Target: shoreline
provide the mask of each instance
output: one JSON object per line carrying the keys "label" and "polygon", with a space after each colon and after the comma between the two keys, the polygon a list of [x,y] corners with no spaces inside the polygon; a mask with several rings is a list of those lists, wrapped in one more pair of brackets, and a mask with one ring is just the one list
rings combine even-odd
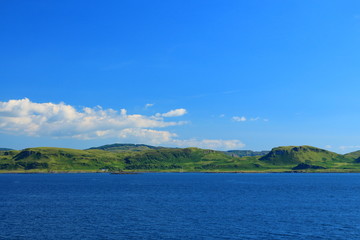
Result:
{"label": "shoreline", "polygon": [[266,171],[133,171],[115,172],[99,171],[93,170],[95,171],[72,170],[66,171],[61,170],[57,171],[4,171],[0,171],[0,174],[73,174],[100,173],[118,175],[130,175],[148,173],[185,173],[183,174],[190,173],[198,173],[217,174],[236,173],[240,174],[242,173],[246,174],[253,173],[306,173],[360,173],[360,170],[349,171],[349,169],[346,171],[339,169],[335,169],[332,171],[312,171],[294,170],[274,171],[270,171],[272,170]]}

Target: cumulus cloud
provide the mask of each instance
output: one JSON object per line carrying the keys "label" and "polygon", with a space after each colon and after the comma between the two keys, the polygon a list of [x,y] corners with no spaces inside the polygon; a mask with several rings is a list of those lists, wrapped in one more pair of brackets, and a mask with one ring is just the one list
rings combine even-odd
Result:
{"label": "cumulus cloud", "polygon": [[145,109],[149,108],[153,106],[154,106],[154,104],[148,103],[149,104],[145,104]]}
{"label": "cumulus cloud", "polygon": [[183,140],[178,139],[177,134],[164,130],[158,130],[168,127],[186,124],[188,122],[182,121],[167,121],[163,118],[181,116],[187,113],[186,109],[176,109],[162,114],[160,113],[150,116],[135,114],[128,114],[126,109],[115,110],[113,109],[104,109],[99,106],[93,108],[85,107],[79,110],[70,105],[63,103],[35,103],[26,98],[18,100],[10,100],[6,102],[0,102],[0,132],[6,134],[64,138],[89,139],[108,138],[124,139],[129,142],[138,142],[158,145],[162,144],[183,147],[195,147],[217,149],[232,149],[241,148],[245,145],[238,140],[223,140],[211,139],[199,140],[195,139]]}
{"label": "cumulus cloud", "polygon": [[252,121],[256,121],[263,120],[264,122],[268,122],[270,120],[266,119],[263,119],[259,117],[253,117],[249,118],[249,119],[244,116],[233,116],[232,119],[233,121],[238,122]]}
{"label": "cumulus cloud", "polygon": [[19,100],[11,100],[7,102],[0,102],[0,131],[4,133],[34,136],[71,137],[89,139],[97,137],[105,137],[124,136],[125,129],[135,129],[137,134],[141,132],[139,129],[148,129],[149,133],[156,130],[150,130],[147,128],[162,128],[170,126],[181,125],[186,122],[165,121],[155,117],[136,114],[128,114],[124,108],[119,111],[111,109],[104,109],[99,106],[94,108],[83,107],[79,112],[73,106],[62,103],[57,104],[53,103],[35,103],[26,98]]}
{"label": "cumulus cloud", "polygon": [[243,117],[235,116],[231,118],[233,119],[231,120],[238,122],[243,122],[247,120],[246,117],[242,116]]}
{"label": "cumulus cloud", "polygon": [[181,108],[179,109],[171,110],[171,111],[161,114],[159,114],[163,117],[177,117],[185,115],[187,112],[187,110],[183,108]]}
{"label": "cumulus cloud", "polygon": [[230,140],[208,139],[200,140],[194,139],[191,139],[187,140],[174,140],[172,141],[174,145],[176,145],[180,147],[196,147],[209,149],[226,150],[244,148],[245,144],[238,140]]}
{"label": "cumulus cloud", "polygon": [[177,135],[168,131],[161,131],[150,129],[138,129],[128,128],[120,131],[118,137],[126,139],[132,139],[136,142],[140,139],[144,142],[154,144],[156,145],[168,142],[171,142],[173,137],[177,137]]}
{"label": "cumulus cloud", "polygon": [[339,149],[343,150],[341,151],[349,150],[353,149],[360,150],[360,145],[351,145],[349,146],[340,146]]}

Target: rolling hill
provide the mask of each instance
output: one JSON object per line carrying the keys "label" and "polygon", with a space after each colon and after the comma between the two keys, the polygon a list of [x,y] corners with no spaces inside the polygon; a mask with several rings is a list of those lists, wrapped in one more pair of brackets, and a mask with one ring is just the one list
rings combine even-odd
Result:
{"label": "rolling hill", "polygon": [[273,148],[269,153],[262,157],[258,159],[265,163],[273,165],[286,166],[293,167],[297,165],[300,166],[306,166],[303,164],[307,164],[311,168],[321,167],[326,168],[334,168],[338,167],[342,165],[350,164],[354,162],[353,158],[322,149],[310,146],[283,146],[281,147]]}
{"label": "rolling hill", "polygon": [[[195,171],[202,172],[271,172],[304,171],[316,172],[321,171],[360,171],[360,163],[357,152],[343,155],[310,146],[289,146],[273,148],[271,151],[264,155],[259,155],[266,152],[239,151],[235,150],[227,152],[196,148],[172,148],[156,147],[140,144],[112,144],[83,150],[48,147],[28,148],[20,151],[14,150],[4,151],[0,151],[0,172],[16,171],[21,172],[62,172],[81,171],[88,172],[107,171],[111,172],[136,171],[160,171],[191,172]],[[246,156],[239,157],[241,154],[245,154]]]}
{"label": "rolling hill", "polygon": [[0,148],[0,151],[9,151],[14,149],[6,148]]}
{"label": "rolling hill", "polygon": [[231,150],[224,152],[224,153],[230,156],[237,157],[254,156],[262,156],[267,154],[271,151],[260,151],[244,150]]}
{"label": "rolling hill", "polygon": [[142,144],[122,144],[116,143],[114,144],[104,145],[102,146],[89,148],[88,150],[96,149],[114,152],[135,151],[140,151],[157,149],[161,149],[164,147],[158,147]]}
{"label": "rolling hill", "polygon": [[346,156],[344,157],[355,159],[359,159],[360,157],[360,150],[358,151],[351,152],[343,155]]}

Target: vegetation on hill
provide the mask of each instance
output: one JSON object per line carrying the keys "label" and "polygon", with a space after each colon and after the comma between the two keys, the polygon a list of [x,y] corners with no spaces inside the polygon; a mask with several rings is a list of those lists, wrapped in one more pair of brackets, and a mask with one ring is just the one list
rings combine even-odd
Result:
{"label": "vegetation on hill", "polygon": [[81,150],[61,148],[43,147],[37,148],[28,148],[21,151],[13,152],[10,158],[9,154],[6,158],[1,159],[0,165],[0,169],[15,170],[45,169],[49,171],[86,170],[102,169],[102,168],[107,166],[112,167],[116,167],[120,165],[118,161],[119,157],[113,153],[100,150]]}
{"label": "vegetation on hill", "polygon": [[116,143],[116,144],[103,145],[103,146],[89,148],[92,149],[96,149],[114,152],[133,151],[140,151],[156,149],[161,149],[164,147],[158,147],[142,144],[120,144]]}
{"label": "vegetation on hill", "polygon": [[14,149],[6,148],[0,148],[0,151],[9,151]]}
{"label": "vegetation on hill", "polygon": [[192,148],[167,148],[138,144],[114,144],[83,150],[47,147],[29,148],[20,151],[14,150],[0,151],[0,172],[16,171],[25,172],[37,172],[100,171],[120,172],[133,171],[179,171],[189,172],[193,171],[218,172],[269,172],[302,171],[312,172],[327,171],[360,171],[360,161],[356,152],[343,155],[310,146],[290,146],[274,148],[264,156],[258,152],[246,151],[242,152],[236,150],[225,152],[206,149]]}
{"label": "vegetation on hill", "polygon": [[223,171],[247,169],[252,169],[260,167],[246,159],[235,158],[227,155],[222,152],[218,151],[195,148],[186,148],[182,149],[163,149],[141,152],[125,158],[126,170],[159,170],[163,169],[185,171],[210,171],[219,170]]}
{"label": "vegetation on hill", "polygon": [[349,158],[356,159],[360,158],[360,149],[359,151],[351,152],[343,155],[346,157]]}
{"label": "vegetation on hill", "polygon": [[260,158],[259,160],[273,165],[297,165],[301,163],[316,165],[324,167],[334,167],[340,163],[348,163],[353,162],[353,159],[348,158],[342,155],[336,153],[310,146],[288,146],[284,147],[280,147],[274,148],[266,155]]}
{"label": "vegetation on hill", "polygon": [[262,156],[267,154],[271,151],[259,151],[243,150],[230,150],[223,153],[233,157],[237,157],[254,156]]}
{"label": "vegetation on hill", "polygon": [[294,170],[298,170],[313,169],[327,169],[324,167],[314,165],[310,165],[305,163],[301,163],[296,166],[291,169]]}

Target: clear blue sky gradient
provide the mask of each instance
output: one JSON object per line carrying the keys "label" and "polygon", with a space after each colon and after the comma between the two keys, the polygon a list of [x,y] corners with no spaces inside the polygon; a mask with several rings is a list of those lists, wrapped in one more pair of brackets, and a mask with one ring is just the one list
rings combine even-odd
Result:
{"label": "clear blue sky gradient", "polygon": [[[189,113],[181,118],[190,122],[186,125],[168,128],[182,139],[238,139],[246,145],[244,149],[261,150],[283,145],[311,145],[323,148],[329,144],[334,152],[348,152],[360,149],[360,1],[321,0],[222,1],[29,1],[5,0],[0,2],[0,74],[1,88],[0,101],[28,98],[33,102],[62,102],[79,108],[98,106],[115,109],[126,108],[130,113],[151,114],[184,107]],[[0,133],[0,147],[22,148],[32,146],[51,146],[83,148],[121,141],[117,139],[81,140],[23,136]],[[232,120],[232,116],[244,116],[248,119],[259,117],[257,121],[236,122]],[[146,103],[153,103],[154,107],[143,109]]]}

